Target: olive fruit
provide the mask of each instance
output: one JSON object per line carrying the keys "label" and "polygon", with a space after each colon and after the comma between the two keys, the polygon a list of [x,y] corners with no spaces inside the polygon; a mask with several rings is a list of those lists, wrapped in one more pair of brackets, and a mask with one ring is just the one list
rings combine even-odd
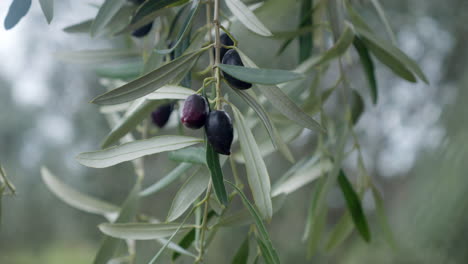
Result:
{"label": "olive fruit", "polygon": [[160,128],[164,127],[168,121],[174,107],[174,103],[168,103],[170,104],[165,104],[159,107],[154,111],[153,111],[151,115],[153,123]]}
{"label": "olive fruit", "polygon": [[[232,46],[234,45],[234,41],[225,33],[223,33],[222,35],[221,33],[220,40],[221,44],[225,46]],[[221,46],[220,53],[220,60],[222,60],[224,56],[229,49],[225,48],[226,47]]]}
{"label": "olive fruit", "polygon": [[132,34],[134,37],[141,38],[145,36],[151,31],[153,24],[153,22],[151,22],[135,30]]}
{"label": "olive fruit", "polygon": [[204,97],[197,94],[193,94],[188,97],[185,101],[181,117],[181,122],[187,127],[193,129],[198,129],[204,126],[209,112],[209,108],[207,100]]}
{"label": "olive fruit", "polygon": [[220,154],[226,155],[230,155],[231,151],[230,151],[233,140],[233,128],[231,119],[228,114],[224,111],[213,111],[209,113],[209,114],[205,124],[205,128],[208,141],[216,152]]}
{"label": "olive fruit", "polygon": [[[240,57],[237,51],[232,49],[227,51],[223,58],[222,63],[223,64],[239,66],[244,66]],[[252,87],[252,84],[239,80],[236,78],[224,72],[223,71],[223,75],[226,80],[229,84],[235,88],[242,90],[248,89]]]}

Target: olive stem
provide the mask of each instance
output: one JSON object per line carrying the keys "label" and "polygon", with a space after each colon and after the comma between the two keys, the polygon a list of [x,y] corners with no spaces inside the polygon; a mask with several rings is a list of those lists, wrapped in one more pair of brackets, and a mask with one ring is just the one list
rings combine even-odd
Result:
{"label": "olive stem", "polygon": [[208,203],[211,193],[212,188],[211,187],[211,179],[210,181],[207,188],[206,195],[202,202],[197,204],[197,205],[201,205],[201,203],[204,203],[204,208],[203,217],[200,234],[200,249],[199,254],[195,262],[196,263],[198,263],[202,261],[204,253],[205,245],[205,236],[207,228],[208,216],[208,207],[209,203]]}
{"label": "olive stem", "polygon": [[[220,8],[220,0],[214,0],[214,14],[213,21],[215,28],[215,64],[216,66],[220,64],[220,59],[221,61],[220,54],[221,45],[220,38],[220,24],[219,20]],[[216,109],[220,110],[221,108],[221,97],[222,99],[221,92],[221,76],[219,67],[215,67],[216,87]]]}

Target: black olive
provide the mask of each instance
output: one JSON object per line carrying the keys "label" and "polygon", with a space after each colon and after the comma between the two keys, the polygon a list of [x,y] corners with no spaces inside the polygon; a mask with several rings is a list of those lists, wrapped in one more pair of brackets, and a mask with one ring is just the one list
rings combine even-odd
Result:
{"label": "black olive", "polygon": [[[222,45],[220,49],[220,60],[222,61],[224,56],[229,49],[228,49],[222,46],[232,46],[234,45],[234,41],[225,33],[222,33],[220,36],[220,42]],[[213,49],[213,56],[215,56],[215,49]]]}
{"label": "black olive", "polygon": [[[240,57],[237,51],[232,49],[232,50],[227,51],[223,58],[222,63],[223,64],[240,66],[244,66]],[[239,80],[236,78],[228,74],[223,72],[223,75],[227,82],[232,86],[238,89],[243,90],[248,89],[252,87],[252,84]]]}
{"label": "black olive", "polygon": [[209,108],[207,100],[202,96],[195,94],[188,97],[185,102],[182,112],[181,118],[181,122],[187,127],[193,129],[198,129],[204,126],[209,112]]}
{"label": "black olive", "polygon": [[224,111],[214,111],[210,112],[206,121],[205,128],[208,141],[216,152],[220,154],[227,155],[231,155],[231,146],[233,139],[233,128],[231,119],[228,114]]}
{"label": "black olive", "polygon": [[132,34],[134,37],[141,38],[145,36],[151,31],[153,24],[153,22],[151,22],[135,30]]}
{"label": "black olive", "polygon": [[168,103],[170,104],[165,104],[159,107],[154,111],[153,111],[151,115],[153,123],[160,128],[164,127],[168,121],[172,112],[174,107],[174,103]]}

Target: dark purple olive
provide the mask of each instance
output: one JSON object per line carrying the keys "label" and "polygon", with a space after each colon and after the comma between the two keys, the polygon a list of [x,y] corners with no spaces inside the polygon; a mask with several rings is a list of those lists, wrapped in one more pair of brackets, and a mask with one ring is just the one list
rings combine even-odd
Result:
{"label": "dark purple olive", "polygon": [[153,22],[151,22],[135,30],[132,34],[134,37],[141,38],[145,36],[151,31],[153,24]]}
{"label": "dark purple olive", "polygon": [[[224,56],[229,49],[228,49],[222,46],[232,46],[234,45],[234,41],[225,33],[222,33],[220,36],[220,41],[222,45],[220,49],[220,60],[222,61]],[[213,49],[213,54],[215,57],[215,49]]]}
{"label": "dark purple olive", "polygon": [[159,107],[154,111],[153,111],[151,115],[153,123],[160,128],[164,127],[167,123],[169,119],[174,107],[174,103],[168,103],[170,104],[165,104]]}
{"label": "dark purple olive", "polygon": [[193,129],[198,129],[204,126],[209,112],[209,108],[207,100],[204,97],[197,94],[189,96],[186,100],[183,108],[181,118],[181,122],[187,127]]}
{"label": "dark purple olive", "polygon": [[[239,66],[244,66],[240,57],[237,51],[232,49],[227,51],[223,58],[222,63],[223,64]],[[242,90],[248,89],[252,87],[252,84],[239,80],[236,78],[228,74],[223,72],[223,75],[226,80],[229,84],[235,88]]]}
{"label": "dark purple olive", "polygon": [[220,154],[227,155],[231,155],[231,145],[233,141],[233,128],[232,124],[231,119],[228,114],[224,111],[213,111],[210,112],[206,121],[205,128],[208,141],[216,152]]}

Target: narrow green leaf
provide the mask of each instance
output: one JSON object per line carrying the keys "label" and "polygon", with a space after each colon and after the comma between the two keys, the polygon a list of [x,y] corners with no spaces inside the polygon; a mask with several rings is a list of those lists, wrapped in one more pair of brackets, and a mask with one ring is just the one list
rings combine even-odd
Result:
{"label": "narrow green leaf", "polygon": [[269,255],[273,257],[273,263],[279,264],[280,263],[279,258],[272,244],[268,233],[265,227],[259,214],[255,208],[249,201],[243,192],[234,184],[228,181],[225,181],[229,184],[238,192],[240,196],[245,207],[247,208],[254,219],[259,235],[269,253]]}
{"label": "narrow green leaf", "polygon": [[263,218],[268,219],[272,217],[272,208],[270,178],[266,166],[252,132],[248,128],[242,115],[237,108],[232,107],[235,119],[234,126],[237,132],[239,139],[243,155],[244,155],[247,173],[247,177],[249,184],[255,203]]}
{"label": "narrow green leaf", "polygon": [[189,147],[184,149],[176,150],[171,152],[170,151],[168,156],[171,160],[179,162],[186,162],[195,164],[206,165],[206,152],[205,148],[201,147]]}
{"label": "narrow green leaf", "polygon": [[[99,229],[105,234],[115,238],[135,240],[150,240],[167,237],[171,236],[179,226],[179,223],[118,223],[114,224],[108,223],[104,223],[99,225]],[[187,225],[181,227],[181,230],[189,230],[193,226]]]}
{"label": "narrow green leaf", "polygon": [[196,93],[194,90],[180,86],[174,85],[166,85],[155,91],[151,93],[146,96],[146,99],[151,100],[172,99],[180,99],[184,100],[191,95],[192,95]]}
{"label": "narrow green leaf", "polygon": [[347,210],[343,216],[340,219],[333,229],[326,244],[325,249],[328,252],[330,252],[343,243],[351,234],[353,230],[354,225],[353,224],[351,216],[348,210]]}
{"label": "narrow green leaf", "polygon": [[323,160],[317,161],[317,159],[312,159],[299,168],[297,169],[295,165],[291,171],[291,173],[288,169],[290,176],[275,184],[272,191],[272,196],[276,196],[282,194],[289,194],[310,183],[326,173],[332,169],[332,163],[328,160]]}
{"label": "narrow green leaf", "polygon": [[100,8],[92,24],[90,30],[91,36],[96,36],[99,32],[103,30],[104,28],[111,20],[117,13],[122,6],[126,3],[126,0],[105,0],[101,7]]}
{"label": "narrow green leaf", "polygon": [[189,14],[187,15],[185,20],[178,35],[174,44],[171,48],[162,50],[156,49],[155,52],[162,54],[168,54],[175,50],[190,30],[192,23],[193,19],[198,11],[200,0],[192,0],[192,5],[190,9]]}
{"label": "narrow green leaf", "polygon": [[359,120],[363,112],[365,107],[363,99],[357,91],[353,89],[352,92],[351,120],[353,124],[356,124]]}
{"label": "narrow green leaf", "polygon": [[[268,114],[261,104],[256,100],[254,96],[251,96],[249,92],[236,89],[232,89],[257,113],[265,127],[270,137],[272,143],[274,147],[280,151],[286,159],[292,163],[294,163],[294,158],[289,148],[280,135],[275,126],[268,115]],[[249,91],[254,95],[253,91]]]}
{"label": "narrow green leaf", "polygon": [[227,194],[224,183],[224,178],[221,166],[219,160],[219,154],[214,151],[211,145],[207,141],[206,146],[206,159],[208,167],[210,171],[213,187],[216,195],[221,204],[226,205],[228,204],[228,199]]}
{"label": "narrow green leaf", "polygon": [[275,264],[275,261],[273,257],[269,251],[266,245],[262,240],[257,237],[256,236],[257,245],[259,246],[261,254],[262,254],[263,258],[264,259],[266,264]]}
{"label": "narrow green leaf", "polygon": [[273,85],[300,79],[305,77],[303,75],[295,72],[283,70],[273,69],[268,69],[252,68],[241,66],[222,64],[218,65],[222,71],[238,79],[246,82],[253,83],[268,85]]}
{"label": "narrow green leaf", "polygon": [[194,63],[205,49],[203,49],[198,51],[184,55],[164,65],[141,77],[122,86],[97,97],[91,102],[99,104],[116,104],[130,101],[144,96],[162,87],[183,74],[183,76],[190,70]]}
{"label": "narrow green leaf", "polygon": [[[313,31],[309,32],[309,33],[299,36],[299,63],[304,61],[311,56],[312,52],[313,44]],[[302,0],[301,5],[301,20],[305,17],[309,17],[310,18],[300,21],[299,28],[310,26],[312,26],[313,22],[313,15],[308,15],[313,13],[313,0]]]}
{"label": "narrow green leaf", "polygon": [[347,23],[346,23],[342,34],[331,48],[324,52],[319,55],[310,58],[305,61],[297,67],[295,71],[301,73],[305,73],[314,67],[323,64],[327,63],[332,60],[344,54],[352,43],[355,36],[351,26]]}
{"label": "narrow green leaf", "polygon": [[30,0],[13,0],[13,1],[10,6],[8,12],[4,21],[4,27],[7,31],[8,30],[12,28],[27,14],[30,9],[32,1]]}
{"label": "narrow green leaf", "polygon": [[76,158],[80,163],[86,166],[96,168],[104,168],[127,161],[133,160],[144,156],[187,147],[204,141],[195,137],[177,136],[166,135],[164,136],[158,136],[144,140],[139,140],[127,143],[117,146],[98,151],[81,153]]}
{"label": "narrow green leaf", "polygon": [[91,26],[93,22],[93,19],[90,19],[71,25],[64,28],[63,31],[67,32],[68,33],[88,33],[90,30]]}
{"label": "narrow green leaf", "polygon": [[167,221],[172,222],[181,216],[198,198],[206,189],[208,186],[209,180],[210,178],[205,170],[196,170],[186,181],[179,190],[176,195],[173,201],[168,214]]}
{"label": "narrow green leaf", "polygon": [[371,2],[376,10],[379,17],[384,25],[389,36],[393,44],[397,44],[396,38],[394,33],[386,16],[383,8],[378,0],[371,0]]}
{"label": "narrow green leaf", "polygon": [[375,202],[377,218],[379,222],[387,242],[393,249],[397,249],[398,248],[396,240],[389,223],[387,217],[385,210],[384,202],[381,195],[377,189],[373,184],[371,188],[373,196]]}
{"label": "narrow green leaf", "polygon": [[372,29],[367,25],[365,21],[352,7],[348,0],[346,0],[345,3],[346,8],[351,21],[354,26],[359,27],[366,30],[370,32],[372,32]]}
{"label": "narrow green leaf", "polygon": [[120,208],[114,205],[95,198],[88,195],[80,192],[74,189],[61,181],[55,176],[46,168],[42,166],[41,171],[42,179],[50,191],[56,195],[60,199],[69,205],[75,208],[89,213],[98,214],[105,216],[113,215],[119,212]]}
{"label": "narrow green leaf", "polygon": [[155,19],[158,15],[160,10],[165,7],[169,6],[171,4],[178,2],[178,0],[161,0],[157,1],[145,1],[137,10],[135,14],[131,19],[130,26],[124,30],[127,31],[134,29],[149,23]]}
{"label": "narrow green leaf", "polygon": [[247,28],[253,32],[259,35],[268,37],[273,35],[265,26],[255,15],[246,5],[239,0],[226,0],[225,2],[227,6],[234,16],[237,17],[240,22]]}
{"label": "narrow green leaf", "polygon": [[[192,244],[195,239],[195,229],[193,228],[184,236],[178,244],[178,245],[184,249],[188,249]],[[173,262],[174,261],[181,255],[181,254],[177,252],[174,252],[171,258]]]}
{"label": "narrow green leaf", "polygon": [[[281,113],[286,117],[303,127],[312,130],[319,130],[324,133],[324,130],[319,123],[309,116],[300,108],[280,89],[276,86],[266,86],[258,85],[257,87],[272,105],[274,107]],[[236,49],[239,53],[242,59],[246,65],[253,68],[257,68],[254,62],[240,50]]]}
{"label": "narrow green leaf", "polygon": [[39,0],[40,5],[43,13],[48,23],[50,24],[53,18],[54,12],[54,0]]}
{"label": "narrow green leaf", "polygon": [[[132,221],[136,213],[138,205],[138,194],[140,190],[141,186],[141,182],[138,180],[123,204],[119,215],[115,223],[120,223]],[[108,263],[108,261],[114,257],[120,245],[123,244],[123,241],[109,236],[105,236],[101,243],[96,256],[93,263],[96,264]]]}
{"label": "narrow green leaf", "polygon": [[136,51],[131,50],[109,49],[105,49],[101,50],[84,50],[78,51],[60,52],[56,53],[57,58],[62,61],[71,63],[88,64],[108,63],[126,59],[136,58],[140,54]]}
{"label": "narrow green leaf", "polygon": [[249,236],[247,236],[237,251],[231,263],[232,264],[246,264],[248,263],[249,249]]}
{"label": "narrow green leaf", "polygon": [[106,137],[103,142],[101,146],[103,148],[107,148],[117,143],[123,137],[128,133],[134,129],[135,129],[137,125],[145,119],[149,117],[151,112],[155,110],[159,105],[164,103],[160,101],[150,101],[142,100],[133,108],[128,110],[117,125],[116,125]]}
{"label": "narrow green leaf", "polygon": [[139,195],[142,196],[146,196],[154,194],[161,190],[177,179],[181,176],[189,169],[193,166],[189,163],[181,163],[169,173],[164,177],[162,178],[157,182],[148,187],[142,191],[141,191]]}
{"label": "narrow green leaf", "polygon": [[141,59],[137,59],[135,60],[131,60],[119,62],[115,62],[111,64],[101,65],[96,65],[95,70],[96,74],[102,77],[109,78],[126,80],[133,79],[139,76],[143,69],[143,63]]}
{"label": "narrow green leaf", "polygon": [[349,210],[356,228],[362,237],[366,242],[369,242],[371,238],[366,218],[363,211],[359,197],[348,180],[343,170],[340,170],[338,177],[338,182],[341,190],[344,196]]}
{"label": "narrow green leaf", "polygon": [[356,50],[359,56],[361,63],[362,66],[366,75],[369,85],[372,101],[375,105],[377,103],[378,95],[377,80],[376,82],[375,69],[374,64],[370,55],[368,49],[364,43],[360,38],[356,36],[353,42],[354,47]]}

